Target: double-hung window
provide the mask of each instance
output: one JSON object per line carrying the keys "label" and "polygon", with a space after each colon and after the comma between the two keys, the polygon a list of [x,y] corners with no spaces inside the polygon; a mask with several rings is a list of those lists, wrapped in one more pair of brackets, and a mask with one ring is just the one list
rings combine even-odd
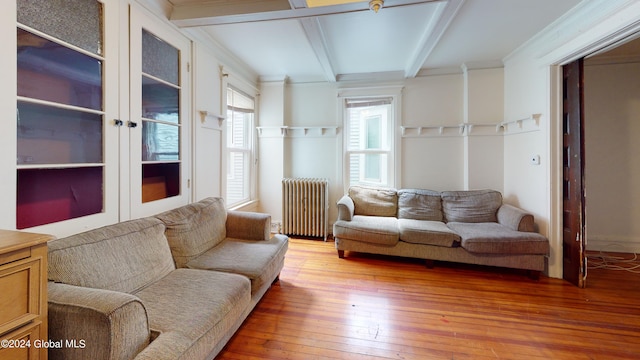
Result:
{"label": "double-hung window", "polygon": [[227,170],[226,201],[228,206],[234,206],[251,200],[252,195],[252,191],[253,136],[253,132],[255,112],[255,103],[254,98],[232,87],[227,87],[227,147],[228,153]]}
{"label": "double-hung window", "polygon": [[390,96],[380,96],[382,97],[344,98],[346,155],[346,174],[348,178],[348,185],[394,186],[394,141],[394,98]]}

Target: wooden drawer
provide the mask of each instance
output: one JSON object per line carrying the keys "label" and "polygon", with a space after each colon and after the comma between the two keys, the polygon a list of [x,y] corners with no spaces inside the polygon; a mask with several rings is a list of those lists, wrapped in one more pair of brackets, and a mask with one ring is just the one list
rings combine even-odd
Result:
{"label": "wooden drawer", "polygon": [[6,253],[1,253],[0,256],[0,266],[11,262],[27,258],[31,256],[31,248],[23,248],[25,249],[20,249]]}
{"label": "wooden drawer", "polygon": [[38,318],[41,314],[40,299],[41,301],[41,287],[42,263],[41,258],[29,258],[9,263],[0,266],[0,289],[3,289],[0,296],[0,335],[24,325]]}
{"label": "wooden drawer", "polygon": [[44,341],[40,339],[41,328],[40,330],[41,323],[37,321],[26,327],[21,328],[2,337],[1,338],[2,346],[0,346],[0,359],[5,360],[25,360],[46,359],[40,355],[46,354],[47,350],[43,346]]}
{"label": "wooden drawer", "polygon": [[5,340],[0,347],[0,360],[14,360],[31,359],[48,360],[47,340],[48,325],[47,318],[47,241],[54,238],[50,235],[4,230],[0,230],[0,340]]}

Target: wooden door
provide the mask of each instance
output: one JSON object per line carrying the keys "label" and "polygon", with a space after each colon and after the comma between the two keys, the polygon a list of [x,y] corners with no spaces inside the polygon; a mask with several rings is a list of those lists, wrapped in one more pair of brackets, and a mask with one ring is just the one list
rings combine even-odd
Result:
{"label": "wooden door", "polygon": [[585,236],[585,219],[584,146],[583,58],[563,66],[563,275],[564,279],[580,287],[585,287],[586,283]]}

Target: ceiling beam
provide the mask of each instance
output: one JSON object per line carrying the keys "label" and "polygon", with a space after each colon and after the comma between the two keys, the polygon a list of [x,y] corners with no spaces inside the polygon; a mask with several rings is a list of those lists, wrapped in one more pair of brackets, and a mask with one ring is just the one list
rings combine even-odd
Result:
{"label": "ceiling beam", "polygon": [[[303,7],[294,7],[299,1],[291,0],[275,0],[261,1],[244,0],[226,1],[221,0],[207,1],[203,0],[202,2],[191,2],[175,5],[170,17],[171,22],[180,27],[191,27],[265,21],[292,19],[299,19],[319,16],[355,12],[370,11],[368,1],[363,1],[330,6],[315,7],[311,8]],[[383,8],[389,8],[435,2],[440,2],[446,0],[387,0]]]}
{"label": "ceiling beam", "polygon": [[423,37],[415,53],[411,58],[405,70],[405,77],[410,78],[416,77],[423,65],[434,49],[466,0],[448,0],[444,3],[438,4],[438,8],[434,14],[428,27],[426,27]]}
{"label": "ceiling beam", "polygon": [[310,45],[314,51],[319,62],[323,70],[326,80],[330,82],[336,82],[336,76],[331,59],[332,58],[329,52],[325,36],[319,21],[318,17],[302,18],[299,21],[304,30]]}
{"label": "ceiling beam", "polygon": [[177,13],[185,17],[199,17],[205,15],[219,17],[238,15],[244,15],[258,13],[291,10],[292,8],[290,0],[265,0],[261,1],[253,0],[237,0],[233,1],[223,0],[203,0],[199,1],[194,1],[182,2],[176,1],[177,5],[174,5],[172,16]]}

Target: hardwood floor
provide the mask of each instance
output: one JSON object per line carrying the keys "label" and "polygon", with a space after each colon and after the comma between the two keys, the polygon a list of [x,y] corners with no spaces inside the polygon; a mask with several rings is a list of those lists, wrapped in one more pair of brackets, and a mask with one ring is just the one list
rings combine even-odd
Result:
{"label": "hardwood floor", "polygon": [[541,359],[640,359],[640,274],[608,270],[589,270],[587,289],[579,289],[564,281],[543,276],[537,281],[528,278],[525,272],[457,264],[437,263],[435,269],[427,269],[422,261],[348,253],[345,259],[339,259],[333,243],[303,239],[291,239],[284,269],[278,282],[267,293],[217,359]]}

